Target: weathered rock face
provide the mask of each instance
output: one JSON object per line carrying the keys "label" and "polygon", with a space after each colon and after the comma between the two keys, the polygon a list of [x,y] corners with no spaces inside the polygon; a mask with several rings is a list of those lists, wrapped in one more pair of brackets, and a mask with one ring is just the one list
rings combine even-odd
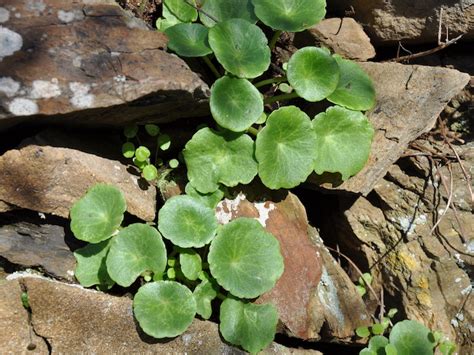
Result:
{"label": "weathered rock face", "polygon": [[[150,353],[227,354],[243,354],[245,353],[224,343],[220,338],[217,325],[208,321],[195,320],[184,334],[167,341],[160,341],[149,337],[140,331],[133,318],[132,301],[126,297],[119,298],[102,293],[37,277],[30,276],[8,281],[3,287],[7,290],[14,288],[20,289],[18,283],[23,285],[29,297],[34,333],[41,337],[35,343],[45,346],[43,339],[47,341],[53,353],[95,353],[99,354],[122,353]],[[7,330],[15,331],[23,329],[23,333],[12,333],[10,339],[2,343],[2,351],[17,353],[28,340],[28,336],[25,332],[25,316],[17,321],[12,315],[21,311],[20,293],[16,292],[14,297],[1,298],[1,306],[6,300],[16,307],[8,306],[2,309],[1,325],[10,325]],[[272,344],[263,354],[321,354],[314,351],[289,349],[277,344]],[[41,353],[46,353],[45,349],[41,348]],[[3,332],[2,337],[8,333]]]}
{"label": "weathered rock face", "polygon": [[[57,131],[56,142],[44,140],[41,135],[29,141],[21,148],[8,151],[0,157],[0,200],[14,206],[68,218],[70,209],[73,203],[83,196],[90,187],[98,183],[112,184],[121,189],[125,196],[127,203],[127,211],[146,221],[154,220],[156,213],[156,189],[148,184],[137,176],[127,171],[127,167],[118,161],[106,159],[90,153],[64,147],[67,143],[69,137],[63,136],[61,140]],[[62,140],[63,146],[56,146],[58,142]],[[95,146],[90,140],[89,148]]]}
{"label": "weathered rock face", "polygon": [[450,39],[465,33],[465,39],[474,39],[474,4],[471,0],[449,1],[426,0],[420,1],[398,0],[336,0],[328,2],[328,8],[332,10],[345,11],[354,10],[353,16],[360,22],[364,24],[373,41],[378,43],[399,41],[420,43],[437,42],[437,38],[440,14],[440,10],[443,9],[443,24],[448,24]]}
{"label": "weathered rock face", "polygon": [[[317,183],[332,182],[322,186],[326,188],[337,186],[337,190],[344,190],[357,193],[368,194],[379,180],[383,177],[393,163],[403,154],[409,143],[424,133],[432,129],[438,116],[449,101],[465,87],[470,80],[470,76],[455,70],[435,67],[414,66],[391,63],[360,63],[361,67],[365,70],[372,79],[376,88],[377,102],[375,108],[368,112],[368,117],[375,129],[375,134],[369,159],[365,167],[356,175],[343,183],[339,181],[324,177],[312,178]],[[312,116],[319,111],[309,112]]]}
{"label": "weathered rock face", "polygon": [[0,129],[28,118],[37,122],[71,122],[93,125],[122,125],[127,122],[142,121],[165,122],[182,117],[192,117],[205,114],[207,110],[208,87],[181,59],[164,51],[166,39],[163,34],[148,29],[144,23],[122,10],[114,1],[102,0],[65,1],[57,0],[4,0],[0,8],[0,101]]}

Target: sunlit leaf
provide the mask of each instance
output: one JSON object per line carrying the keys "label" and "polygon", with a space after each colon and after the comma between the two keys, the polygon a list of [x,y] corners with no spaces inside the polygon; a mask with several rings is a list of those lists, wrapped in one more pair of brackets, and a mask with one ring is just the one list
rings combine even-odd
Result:
{"label": "sunlit leaf", "polygon": [[391,331],[389,336],[390,342],[396,349],[398,355],[432,355],[434,346],[436,345],[432,340],[430,336],[430,330],[423,325],[413,320],[405,320],[395,324]]}
{"label": "sunlit leaf", "polygon": [[[196,9],[183,0],[164,0],[164,6],[178,19],[183,22],[192,22],[196,20],[198,16],[198,13]],[[196,5],[195,0],[188,0],[195,5]]]}
{"label": "sunlit leaf", "polygon": [[184,249],[180,251],[179,259],[182,273],[189,280],[194,281],[198,279],[198,275],[202,270],[202,261],[200,256],[195,250],[189,249]]}
{"label": "sunlit leaf", "polygon": [[77,261],[77,265],[75,271],[75,276],[82,286],[87,287],[95,285],[100,285],[109,288],[115,283],[110,277],[107,271],[106,264],[106,258],[110,245],[109,246],[111,238],[102,242],[95,244],[89,244],[86,246],[75,251],[74,255]]}
{"label": "sunlit leaf", "polygon": [[212,53],[212,50],[209,45],[208,38],[208,30],[204,25],[193,23],[182,23],[168,28],[165,32],[169,39],[168,48],[175,52],[182,57],[200,57]]}
{"label": "sunlit leaf", "polygon": [[[240,18],[252,23],[256,23],[258,19],[256,18],[251,0],[205,0],[201,8],[202,10],[199,15],[201,22],[208,27],[213,27],[216,23],[214,19],[218,22],[234,18]],[[212,20],[209,16],[208,15],[212,16]]]}
{"label": "sunlit leaf", "polygon": [[208,280],[204,280],[197,286],[193,292],[194,297],[196,301],[197,312],[201,317],[205,319],[209,319],[212,314],[212,307],[211,303],[213,299],[215,299],[218,293],[218,285],[214,282]]}

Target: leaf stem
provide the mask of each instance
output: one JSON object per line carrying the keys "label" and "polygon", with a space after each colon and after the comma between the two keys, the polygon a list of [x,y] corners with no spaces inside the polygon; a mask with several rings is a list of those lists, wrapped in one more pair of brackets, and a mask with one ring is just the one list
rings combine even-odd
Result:
{"label": "leaf stem", "polygon": [[215,66],[211,61],[208,56],[203,56],[205,57],[202,57],[204,61],[216,77],[216,78],[220,78],[221,76],[221,75]]}
{"label": "leaf stem", "polygon": [[293,93],[288,93],[271,97],[266,98],[264,101],[265,104],[270,104],[279,101],[284,101],[289,100],[300,96],[295,92],[291,92]]}
{"label": "leaf stem", "polygon": [[250,127],[247,129],[247,133],[248,133],[256,137],[257,136],[259,132],[256,128],[252,127]]}
{"label": "leaf stem", "polygon": [[223,301],[227,298],[225,295],[219,292],[216,297],[220,300]]}
{"label": "leaf stem", "polygon": [[276,43],[283,31],[279,30],[276,30],[269,44],[270,49],[273,50],[275,47]]}
{"label": "leaf stem", "polygon": [[254,84],[255,87],[258,88],[267,85],[275,83],[280,83],[286,81],[287,81],[286,75],[282,77],[277,77],[264,80],[261,81]]}

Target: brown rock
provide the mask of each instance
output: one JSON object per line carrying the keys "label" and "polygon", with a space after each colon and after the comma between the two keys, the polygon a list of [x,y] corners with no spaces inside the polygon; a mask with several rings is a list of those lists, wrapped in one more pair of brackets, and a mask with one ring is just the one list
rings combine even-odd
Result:
{"label": "brown rock", "polygon": [[364,61],[375,57],[376,53],[374,48],[370,42],[370,38],[366,34],[360,24],[350,17],[343,18],[334,18],[326,19],[322,21],[308,30],[314,40],[322,45],[330,48],[334,52],[346,58],[355,60]]}
{"label": "brown rock", "polygon": [[0,128],[23,121],[27,118],[36,122],[71,122],[93,125],[122,125],[128,122],[143,121],[166,122],[182,117],[194,117],[207,113],[208,86],[178,57],[164,51],[167,41],[163,34],[148,29],[144,23],[123,10],[114,1],[86,0],[77,1],[51,0],[27,1],[6,0],[2,2],[0,38],[6,45],[0,49]]}
{"label": "brown rock", "polygon": [[362,171],[342,184],[340,180],[332,180],[325,177],[311,178],[315,182],[319,184],[323,183],[325,188],[331,188],[335,186],[339,190],[343,190],[367,195],[384,175],[390,167],[405,151],[409,143],[433,127],[438,116],[449,101],[464,88],[470,79],[469,75],[450,69],[431,67],[405,65],[393,63],[360,63],[363,69],[367,72],[374,82],[377,96],[377,104],[368,114],[369,119],[374,126],[375,134],[369,159]]}

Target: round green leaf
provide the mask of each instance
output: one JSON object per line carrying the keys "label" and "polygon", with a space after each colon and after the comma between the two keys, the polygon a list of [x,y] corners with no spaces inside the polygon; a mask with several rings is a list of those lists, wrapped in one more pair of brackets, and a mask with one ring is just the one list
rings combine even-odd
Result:
{"label": "round green leaf", "polygon": [[107,270],[111,278],[118,284],[125,287],[130,286],[136,279],[141,274],[146,271],[150,271],[156,274],[162,273],[165,269],[166,265],[166,248],[159,232],[154,228],[145,224],[135,223],[121,230],[117,236],[112,240],[109,252],[106,259]]}
{"label": "round green leaf", "polygon": [[212,53],[212,49],[209,47],[208,38],[208,30],[204,25],[193,23],[182,23],[168,28],[165,32],[169,39],[168,48],[172,50],[182,57],[200,57]]}
{"label": "round green leaf", "polygon": [[[397,351],[394,345],[389,343],[389,344],[386,345],[384,349],[385,350],[385,354],[383,355],[398,355]],[[449,354],[445,354],[442,352],[443,355],[451,355]]]}
{"label": "round green leaf", "polygon": [[211,274],[221,286],[237,297],[246,298],[254,298],[271,289],[283,273],[284,265],[278,240],[264,229],[258,221],[248,218],[238,218],[220,228],[218,234],[211,244],[208,258]]}
{"label": "round green leaf", "polygon": [[196,311],[196,303],[190,290],[185,286],[173,281],[159,281],[146,284],[140,288],[134,298],[133,304],[135,317],[140,325],[144,332],[156,338],[166,338],[178,336],[184,332],[193,321]]}
{"label": "round green leaf", "polygon": [[220,313],[220,331],[225,340],[235,345],[239,345],[245,350],[253,354],[257,353],[270,345],[274,338],[278,321],[278,313],[276,307],[271,304],[263,304],[259,305],[250,303],[245,303],[239,300],[228,298],[221,304]]}
{"label": "round green leaf", "polygon": [[308,101],[314,102],[319,101],[324,99],[334,92],[338,85],[340,74],[338,65],[335,59],[331,56],[329,52],[323,49],[314,47],[306,47],[295,52],[288,62],[287,78],[289,83],[294,89],[298,95]]}
{"label": "round green leaf", "polygon": [[224,192],[220,189],[208,194],[203,194],[198,191],[189,183],[185,186],[185,193],[190,196],[199,201],[205,205],[213,209],[215,209],[217,205],[222,199],[224,196]]}
{"label": "round green leaf", "polygon": [[385,347],[389,344],[389,340],[385,337],[384,336],[376,335],[371,338],[369,342],[369,350],[370,350],[376,355],[385,355]]}
{"label": "round green leaf", "polygon": [[367,161],[369,156],[374,130],[367,118],[361,112],[349,110],[338,106],[328,108],[325,112],[319,114],[314,118],[313,123],[314,130],[316,134],[316,148],[315,173],[322,174],[323,172],[340,173],[344,181],[361,170]]}
{"label": "round green leaf", "polygon": [[[218,22],[234,18],[239,18],[255,24],[258,20],[255,15],[253,5],[251,0],[228,0],[224,1],[220,0],[205,0],[203,5],[201,8],[202,10],[199,14],[201,22],[208,27],[213,27],[216,23],[214,19]],[[212,16],[212,20],[208,15]]]}
{"label": "round green leaf", "polygon": [[213,210],[190,196],[181,195],[169,198],[159,212],[158,219],[158,227],[164,238],[170,240],[173,244],[183,248],[195,247],[199,248],[207,244],[214,238],[217,229],[218,223]]}
{"label": "round green leaf", "polygon": [[242,134],[231,134],[227,132],[217,132],[213,131],[208,128],[203,128],[194,134],[191,140],[187,143],[183,152],[184,158],[186,162],[188,178],[193,187],[201,193],[210,193],[216,191],[219,187],[219,182],[230,187],[235,186],[240,183],[247,184],[251,182],[257,173],[257,163],[254,157],[254,142],[248,135]]}
{"label": "round green leaf", "polygon": [[258,170],[259,175],[263,183],[271,189],[288,188],[294,187],[306,180],[314,168],[314,153],[316,142],[315,135],[309,118],[305,113],[295,106],[288,106],[279,109],[271,113],[267,120],[266,127],[258,134],[256,142],[256,156],[259,163]]}
{"label": "round green leaf", "polygon": [[154,124],[146,124],[145,127],[146,132],[151,136],[155,136],[159,134],[160,130],[159,126],[158,126]]}
{"label": "round green leaf", "polygon": [[260,75],[267,70],[270,64],[270,49],[267,44],[268,42],[266,37],[262,30],[257,26],[245,20],[239,19],[231,19],[219,23],[209,30],[209,43],[219,62],[227,71],[241,78],[254,78]]}
{"label": "round green leaf", "polygon": [[211,89],[210,106],[212,115],[216,122],[222,127],[235,132],[240,132],[246,130],[259,119],[263,112],[264,108],[263,100],[261,95],[257,88],[246,79],[232,78],[228,76],[224,76],[216,81],[213,85]]}
{"label": "round green leaf", "polygon": [[339,67],[340,73],[340,79],[337,87],[334,92],[327,97],[329,101],[353,110],[370,110],[375,104],[375,90],[372,82],[368,75],[360,68],[358,64],[350,60],[344,59],[337,55],[333,55]]}
{"label": "round green leaf", "polygon": [[384,333],[385,329],[383,325],[379,323],[377,323],[372,325],[372,333],[375,335],[382,335]]}
{"label": "round green leaf", "polygon": [[160,148],[160,149],[164,151],[169,149],[171,145],[171,138],[170,136],[166,134],[161,134],[163,135],[158,136],[157,143]]}
{"label": "round green leaf", "polygon": [[141,162],[147,161],[151,154],[149,149],[148,148],[144,146],[141,146],[137,148],[135,152],[136,159]]}
{"label": "round green leaf", "polygon": [[110,242],[111,238],[102,242],[95,244],[89,244],[86,246],[75,251],[74,255],[77,261],[77,265],[75,271],[75,276],[82,286],[87,287],[95,285],[100,285],[109,288],[113,286],[114,282],[110,277],[107,271],[106,264],[106,257],[109,250]]}
{"label": "round green leaf", "polygon": [[139,129],[138,125],[134,124],[130,124],[130,125],[125,126],[123,132],[125,136],[126,137],[130,139],[135,137],[137,134]]}
{"label": "round green leaf", "polygon": [[178,167],[179,165],[179,161],[176,159],[171,159],[169,162],[169,164],[170,168],[174,169]]}
{"label": "round green leaf", "polygon": [[[196,20],[198,16],[197,10],[183,0],[164,0],[164,4],[171,13],[178,19],[183,22],[192,22]],[[195,0],[190,0],[195,6]]]}
{"label": "round green leaf", "polygon": [[369,337],[371,335],[370,330],[365,326],[361,326],[363,327],[358,327],[355,331],[357,335],[358,336],[362,338]]}
{"label": "round green leaf", "polygon": [[434,346],[437,345],[431,340],[430,334],[430,330],[423,325],[413,320],[405,320],[395,324],[390,333],[389,339],[391,344],[395,346],[398,355],[410,355],[414,354],[419,355],[432,355]]}
{"label": "round green leaf", "polygon": [[123,220],[123,215],[126,210],[126,201],[121,191],[114,186],[99,184],[89,189],[85,196],[84,196],[74,204],[70,211],[71,223],[71,229],[77,239],[93,243],[98,243],[109,238],[116,232]]}
{"label": "round green leaf", "polygon": [[130,142],[127,142],[122,145],[122,153],[125,158],[133,158],[135,154],[135,146],[134,144]]}
{"label": "round green leaf", "polygon": [[185,277],[189,280],[193,281],[198,279],[199,274],[202,270],[202,261],[200,255],[195,251],[191,249],[185,249],[180,252],[179,258],[182,272]]}
{"label": "round green leaf", "polygon": [[158,175],[158,171],[156,167],[154,165],[150,164],[144,167],[142,173],[143,173],[143,177],[148,181],[151,181],[156,179]]}
{"label": "round green leaf", "polygon": [[148,165],[147,161],[142,161],[138,160],[135,156],[133,159],[133,163],[141,170],[142,170]]}
{"label": "round green leaf", "polygon": [[216,298],[218,293],[219,287],[215,282],[204,280],[194,289],[193,294],[196,301],[197,312],[201,317],[205,319],[209,319],[212,314],[212,306],[211,304],[212,300]]}
{"label": "round green leaf", "polygon": [[325,17],[326,11],[326,0],[252,0],[255,7],[255,12],[258,18],[266,25],[276,30],[281,30],[291,32],[299,32],[311,27],[319,22]]}

